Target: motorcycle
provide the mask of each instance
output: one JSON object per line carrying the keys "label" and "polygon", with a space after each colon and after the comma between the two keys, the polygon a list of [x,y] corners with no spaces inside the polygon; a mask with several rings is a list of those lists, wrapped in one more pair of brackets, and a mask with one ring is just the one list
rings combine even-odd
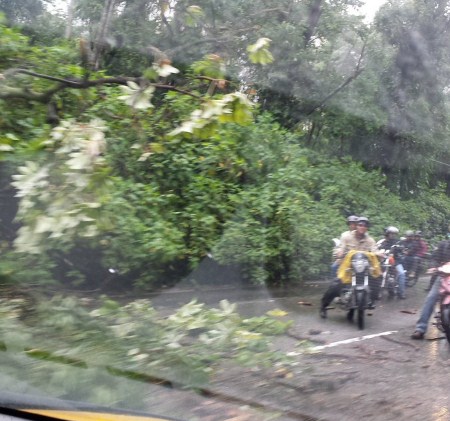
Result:
{"label": "motorcycle", "polygon": [[413,287],[418,281],[420,276],[425,273],[427,266],[428,266],[427,261],[430,257],[430,255],[428,252],[425,256],[421,257],[417,257],[418,260],[416,264],[416,269],[415,271],[405,270],[406,280],[406,287]]}
{"label": "motorcycle", "polygon": [[369,278],[369,274],[371,269],[369,259],[364,252],[355,252],[351,258],[350,268],[346,270],[351,271],[351,284],[344,284],[339,297],[335,298],[336,304],[348,312],[347,317],[348,321],[353,321],[355,310],[357,314],[357,323],[360,330],[364,329],[365,321],[365,310],[369,308],[370,299]]}
{"label": "motorcycle", "polygon": [[418,281],[420,274],[422,270],[422,265],[420,261],[419,261],[417,265],[417,269],[414,273],[409,270],[405,270],[406,280],[406,284],[405,282],[406,287],[413,287]]}
{"label": "motorcycle", "polygon": [[397,268],[396,270],[395,249],[400,248],[402,247],[396,244],[391,247],[391,250],[380,250],[385,256],[381,264],[383,273],[381,282],[379,295],[379,299],[381,299],[383,295],[383,291],[387,290],[389,298],[392,298],[399,295],[399,286]]}
{"label": "motorcycle", "polygon": [[399,288],[397,276],[397,272],[395,266],[395,259],[392,253],[388,252],[382,262],[382,268],[383,272],[381,285],[380,287],[379,298],[381,299],[385,290],[388,292],[388,296],[391,298],[395,297],[398,293],[398,288]]}

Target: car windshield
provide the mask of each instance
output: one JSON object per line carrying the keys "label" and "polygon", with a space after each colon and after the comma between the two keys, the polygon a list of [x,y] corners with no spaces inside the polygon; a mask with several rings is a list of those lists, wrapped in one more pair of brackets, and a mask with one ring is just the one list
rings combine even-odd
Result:
{"label": "car windshield", "polygon": [[37,411],[60,410],[50,415],[68,419],[70,411],[82,410],[181,420],[447,420],[449,409],[443,373],[450,355],[450,290],[445,283],[449,273],[436,269],[450,261],[450,110],[450,6],[445,0],[0,0],[0,407]]}

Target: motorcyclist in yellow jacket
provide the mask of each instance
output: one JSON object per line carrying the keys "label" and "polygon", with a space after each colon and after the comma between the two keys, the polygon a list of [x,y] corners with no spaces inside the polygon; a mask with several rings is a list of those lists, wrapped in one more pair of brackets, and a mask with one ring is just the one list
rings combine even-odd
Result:
{"label": "motorcyclist in yellow jacket", "polygon": [[[352,233],[356,228],[357,222],[359,217],[355,215],[352,215],[347,218],[348,228],[348,230],[342,233],[339,239],[339,244],[340,244],[344,241],[346,237]],[[337,271],[342,261],[341,257],[338,259],[336,255],[337,251],[338,253],[338,245],[333,251],[333,255],[334,261],[331,266],[331,274],[334,279],[337,275]]]}
{"label": "motorcyclist in yellow jacket", "polygon": [[332,283],[322,297],[320,311],[320,315],[323,319],[327,317],[327,308],[334,298],[339,296],[344,283],[348,283],[349,281],[347,270],[350,264],[352,251],[358,251],[369,252],[367,255],[371,264],[372,270],[371,276],[369,282],[369,286],[371,293],[371,304],[368,306],[374,308],[373,302],[378,295],[379,287],[380,283],[379,279],[381,272],[379,261],[377,257],[379,251],[375,240],[368,234],[369,220],[365,217],[358,217],[356,230],[343,238],[340,245],[337,250],[336,255],[339,258],[345,258],[338,270],[338,277]]}

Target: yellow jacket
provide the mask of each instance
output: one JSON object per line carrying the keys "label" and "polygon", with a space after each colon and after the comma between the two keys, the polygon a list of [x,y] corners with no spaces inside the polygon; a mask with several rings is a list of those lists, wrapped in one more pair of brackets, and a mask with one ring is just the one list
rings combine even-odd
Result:
{"label": "yellow jacket", "polygon": [[[352,256],[356,253],[361,252],[357,250],[352,250],[347,253],[338,269],[337,275],[340,280],[345,284],[351,283],[352,271],[348,270],[351,266],[351,262]],[[382,274],[380,265],[379,261],[377,257],[374,253],[365,251],[360,251],[363,253],[368,257],[370,266],[370,273],[369,271],[371,277],[378,278]]]}

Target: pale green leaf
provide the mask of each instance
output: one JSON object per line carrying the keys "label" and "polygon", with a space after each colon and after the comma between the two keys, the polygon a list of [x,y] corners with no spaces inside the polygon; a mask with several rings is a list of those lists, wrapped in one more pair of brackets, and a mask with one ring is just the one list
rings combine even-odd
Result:
{"label": "pale green leaf", "polygon": [[170,74],[174,74],[179,73],[179,70],[176,68],[167,63],[160,65],[157,63],[153,63],[153,68],[159,76],[164,77],[166,77],[170,75]]}
{"label": "pale green leaf", "polygon": [[289,314],[285,311],[279,309],[275,309],[267,312],[268,315],[274,317],[282,317],[287,315]]}

